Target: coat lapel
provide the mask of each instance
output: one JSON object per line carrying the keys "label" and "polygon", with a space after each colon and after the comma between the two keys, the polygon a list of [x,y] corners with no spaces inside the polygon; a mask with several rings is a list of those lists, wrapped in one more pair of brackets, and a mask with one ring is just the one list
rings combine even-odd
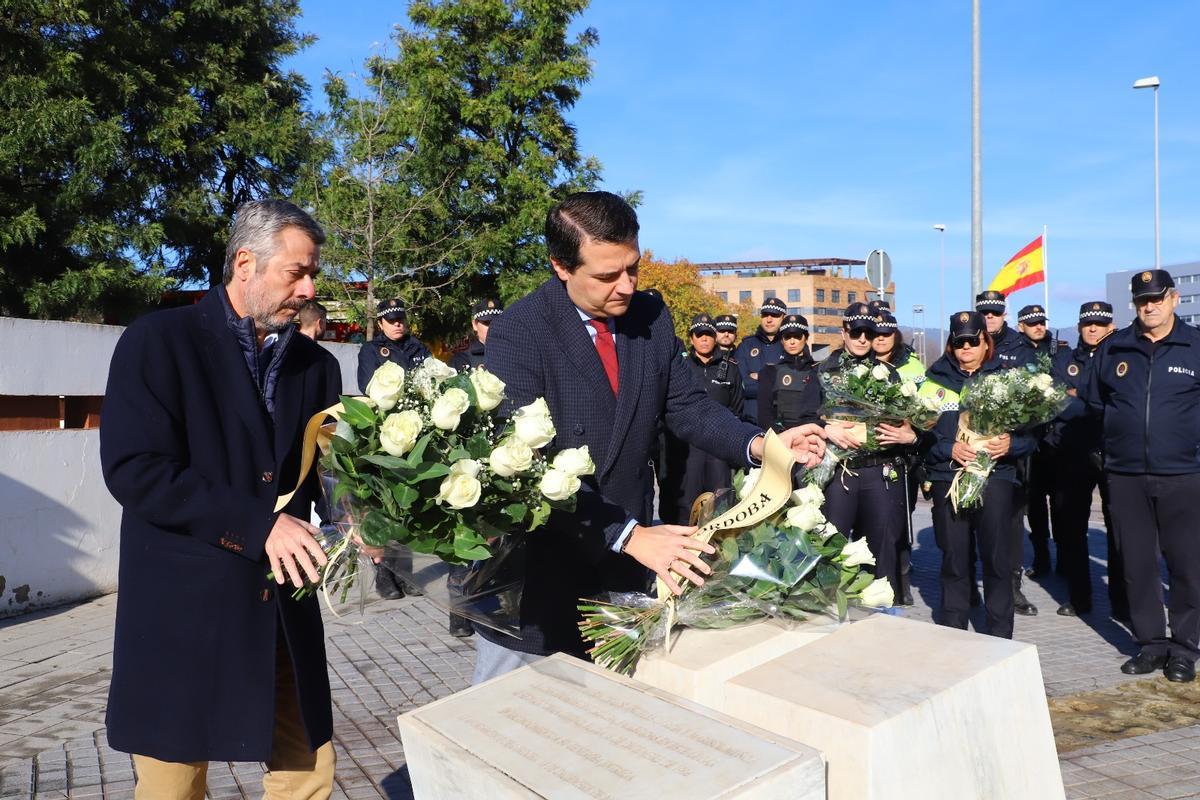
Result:
{"label": "coat lapel", "polygon": [[216,293],[222,289],[218,288],[209,292],[201,302],[203,309],[202,313],[203,349],[213,381],[211,385],[222,387],[227,393],[228,401],[245,424],[247,430],[256,434],[264,451],[271,451],[271,421],[251,377],[243,354],[235,336],[228,328],[223,301]]}
{"label": "coat lapel", "polygon": [[551,312],[548,316],[563,352],[575,367],[576,373],[592,387],[593,394],[602,409],[611,415],[616,404],[597,350],[576,309],[566,292],[565,285],[558,279],[549,287],[548,298]]}

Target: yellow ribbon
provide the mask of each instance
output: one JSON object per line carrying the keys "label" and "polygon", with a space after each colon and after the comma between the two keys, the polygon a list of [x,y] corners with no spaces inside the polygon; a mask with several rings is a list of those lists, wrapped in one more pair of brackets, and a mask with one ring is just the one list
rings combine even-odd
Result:
{"label": "yellow ribbon", "polygon": [[[998,437],[986,437],[970,429],[970,415],[968,411],[960,411],[956,436],[956,441],[968,444],[972,449],[979,450]],[[949,495],[954,513],[958,513],[958,488],[962,477],[966,472],[986,479],[990,473],[990,469],[984,468],[973,461],[968,464],[957,469],[949,489]]]}
{"label": "yellow ribbon", "polygon": [[302,485],[314,463],[318,446],[324,451],[333,432],[322,429],[328,416],[338,420],[345,409],[342,403],[338,403],[313,415],[306,424],[302,445],[301,464],[295,487],[288,493],[278,498],[274,509],[277,514],[285,508]]}

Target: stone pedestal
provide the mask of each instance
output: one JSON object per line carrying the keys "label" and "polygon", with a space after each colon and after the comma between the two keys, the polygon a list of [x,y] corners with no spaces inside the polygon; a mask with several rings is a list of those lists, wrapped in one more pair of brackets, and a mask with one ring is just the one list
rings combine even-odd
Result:
{"label": "stone pedestal", "polygon": [[838,629],[841,625],[835,620],[817,617],[786,630],[769,622],[718,630],[709,630],[685,628],[675,634],[670,652],[660,649],[641,659],[634,677],[639,681],[715,709],[729,712],[725,696],[726,685],[731,678],[817,640]]}
{"label": "stone pedestal", "polygon": [[724,709],[740,718],[819,749],[828,763],[828,800],[865,800],[876,798],[1056,800],[1065,796],[1035,646],[884,615],[875,615],[734,677],[726,685]]}
{"label": "stone pedestal", "polygon": [[825,800],[825,765],[816,750],[580,661],[560,654],[401,715],[398,722],[416,800],[551,798],[555,800],[659,800],[663,798],[793,800]]}

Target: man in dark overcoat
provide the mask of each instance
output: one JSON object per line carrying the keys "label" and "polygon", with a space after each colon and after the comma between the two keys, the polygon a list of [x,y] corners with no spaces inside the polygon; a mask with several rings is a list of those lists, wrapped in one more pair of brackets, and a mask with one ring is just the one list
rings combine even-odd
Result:
{"label": "man in dark overcoat", "polygon": [[101,457],[107,487],[123,508],[113,669],[106,718],[109,746],[134,755],[138,798],[204,798],[208,761],[260,761],[268,764],[263,786],[269,798],[329,798],[334,770],[331,703],[320,611],[316,597],[294,600],[291,593],[325,561],[309,519],[318,490],[311,475],[279,513],[276,499],[297,483],[303,427],[312,414],[335,403],[342,388],[338,366],[292,324],[296,313],[313,295],[323,231],[304,211],[284,201],[256,201],[239,207],[226,253],[225,282],[194,306],[152,313],[134,322],[123,334],[114,353],[102,412]]}

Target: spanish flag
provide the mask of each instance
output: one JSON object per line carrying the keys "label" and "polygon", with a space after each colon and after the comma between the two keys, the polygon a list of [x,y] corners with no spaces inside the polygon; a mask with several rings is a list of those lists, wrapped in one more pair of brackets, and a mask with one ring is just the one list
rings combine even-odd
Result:
{"label": "spanish flag", "polygon": [[1044,236],[1039,236],[1013,256],[1001,269],[988,288],[1002,293],[1007,296],[1014,292],[1045,280],[1044,249]]}

